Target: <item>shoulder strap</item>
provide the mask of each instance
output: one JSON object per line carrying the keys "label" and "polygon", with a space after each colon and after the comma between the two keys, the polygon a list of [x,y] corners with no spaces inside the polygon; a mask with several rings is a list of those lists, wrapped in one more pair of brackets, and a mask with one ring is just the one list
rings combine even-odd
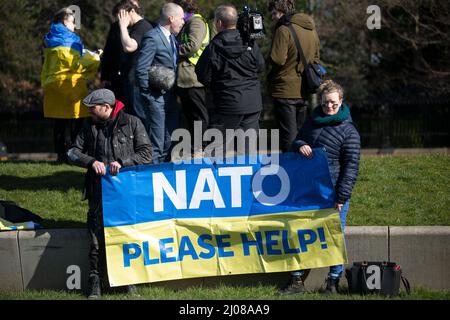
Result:
{"label": "shoulder strap", "polygon": [[406,290],[407,294],[410,294],[411,290],[410,289],[410,284],[406,277],[402,276],[401,275],[401,280]]}
{"label": "shoulder strap", "polygon": [[296,33],[291,22],[291,24],[288,25],[288,27],[291,33],[294,40],[294,42],[297,48],[298,56],[298,61],[299,63],[301,59],[303,64],[306,68],[307,63],[306,58],[302,49],[300,42]]}

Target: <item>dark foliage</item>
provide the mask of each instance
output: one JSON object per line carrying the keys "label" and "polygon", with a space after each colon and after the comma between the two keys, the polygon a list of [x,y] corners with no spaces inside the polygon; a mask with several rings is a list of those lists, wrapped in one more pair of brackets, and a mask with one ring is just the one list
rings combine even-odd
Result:
{"label": "dark foliage", "polygon": [[[314,15],[321,42],[321,58],[331,77],[341,82],[346,89],[348,99],[352,107],[368,104],[383,105],[402,102],[407,98],[414,101],[436,99],[442,103],[448,100],[450,90],[450,1],[385,0],[377,2],[381,9],[381,30],[369,30],[366,24],[368,17],[367,8],[371,3],[366,0],[335,1],[331,0],[297,0],[297,9]],[[79,33],[86,47],[90,49],[103,48],[109,27],[114,18],[111,11],[118,0],[44,0],[40,1],[24,0],[2,0],[0,4],[0,95],[2,99],[0,111],[12,110],[16,113],[42,110],[42,90],[40,86],[40,75],[42,64],[42,38],[48,30],[53,14],[60,8],[73,4],[80,6],[82,27]],[[266,38],[258,40],[266,59],[269,53],[273,27],[265,0],[248,1],[232,0],[239,10],[246,4],[261,11],[265,15]],[[140,1],[147,18],[155,21],[164,0]],[[214,0],[198,0],[201,13],[211,21],[214,8],[226,1]],[[98,78],[91,86],[99,85]]]}

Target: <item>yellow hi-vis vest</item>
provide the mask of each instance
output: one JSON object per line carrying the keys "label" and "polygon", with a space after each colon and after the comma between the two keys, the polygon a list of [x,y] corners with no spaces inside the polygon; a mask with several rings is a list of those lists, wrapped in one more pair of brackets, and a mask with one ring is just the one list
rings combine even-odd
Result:
{"label": "yellow hi-vis vest", "polygon": [[[206,33],[201,46],[198,51],[188,58],[189,62],[193,64],[194,65],[196,65],[199,59],[199,58],[205,49],[208,44],[210,39],[210,35],[208,23],[205,20],[200,14],[195,14],[192,16],[200,17],[198,18],[202,19],[205,24],[206,28]],[[189,41],[189,36],[185,33],[184,32],[183,39],[185,43]]]}

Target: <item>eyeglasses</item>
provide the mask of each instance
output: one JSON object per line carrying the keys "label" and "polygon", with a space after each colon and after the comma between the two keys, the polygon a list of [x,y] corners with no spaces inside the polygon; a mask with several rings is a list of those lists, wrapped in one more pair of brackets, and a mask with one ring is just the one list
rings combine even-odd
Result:
{"label": "eyeglasses", "polygon": [[321,105],[323,108],[327,108],[330,103],[332,104],[332,109],[336,109],[339,108],[339,104],[338,103],[334,103],[331,101],[328,101],[321,103]]}

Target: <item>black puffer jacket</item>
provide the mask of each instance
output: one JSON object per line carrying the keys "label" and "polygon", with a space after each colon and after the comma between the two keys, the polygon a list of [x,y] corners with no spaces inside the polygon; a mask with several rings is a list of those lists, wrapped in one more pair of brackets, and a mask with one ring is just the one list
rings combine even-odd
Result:
{"label": "black puffer jacket", "polygon": [[336,202],[342,204],[350,199],[352,190],[358,176],[360,153],[360,136],[350,117],[339,124],[332,125],[320,126],[315,125],[312,119],[308,119],[300,131],[293,143],[293,152],[299,152],[299,148],[303,145],[308,145],[312,148],[318,148],[322,147],[326,150],[331,177],[336,191]]}
{"label": "black puffer jacket", "polygon": [[217,34],[207,47],[200,57],[195,69],[199,81],[206,86],[210,86],[213,96],[213,101],[217,112],[224,114],[246,114],[258,112],[262,109],[262,99],[258,74],[262,72],[265,66],[264,59],[256,42],[250,47],[244,44],[242,39],[238,30],[234,29],[227,29]]}

